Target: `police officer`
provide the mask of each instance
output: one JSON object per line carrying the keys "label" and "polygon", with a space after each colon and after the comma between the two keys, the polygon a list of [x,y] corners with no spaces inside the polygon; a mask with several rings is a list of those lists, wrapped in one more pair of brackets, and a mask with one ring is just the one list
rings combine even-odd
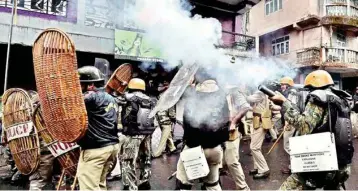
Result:
{"label": "police officer", "polygon": [[[185,143],[184,152],[185,150],[200,146],[203,150],[210,170],[208,175],[202,179],[207,190],[221,190],[221,186],[219,184],[219,170],[223,156],[223,152],[221,144],[228,140],[229,136],[229,123],[230,117],[228,105],[224,91],[220,90],[215,80],[206,73],[201,71],[195,75],[195,80],[199,83],[195,88],[189,87],[182,98],[184,102],[184,115],[183,119],[184,135],[183,139]],[[177,166],[177,172],[176,176],[177,180],[176,190],[190,190],[194,182],[189,180],[184,167],[182,155],[180,157]]]}
{"label": "police officer", "polygon": [[316,70],[307,76],[304,83],[305,87],[309,88],[310,92],[307,98],[307,103],[304,112],[302,113],[286,98],[278,92],[275,96],[270,99],[276,103],[282,105],[284,113],[285,120],[297,130],[296,136],[325,132],[330,132],[332,128],[335,135],[336,141],[337,155],[339,171],[319,172],[295,173],[288,177],[286,181],[281,185],[280,190],[311,189],[321,188],[329,190],[339,190],[340,188],[344,188],[344,182],[348,179],[350,172],[350,166],[354,150],[352,143],[351,130],[351,123],[349,118],[350,112],[348,101],[351,97],[347,93],[333,88],[334,83],[329,73],[323,70]]}
{"label": "police officer", "polygon": [[253,126],[250,131],[251,131],[251,140],[250,147],[253,158],[254,164],[254,169],[250,170],[249,174],[252,175],[254,179],[264,179],[269,177],[270,173],[269,168],[261,150],[264,139],[268,129],[272,128],[271,114],[270,105],[270,100],[261,92],[256,92],[247,98],[248,102],[253,105]]}
{"label": "police officer", "polygon": [[[155,131],[154,120],[148,117],[151,109],[154,108],[153,100],[148,96],[144,94],[146,87],[144,80],[137,78],[130,79],[128,86],[128,92],[125,96],[127,103],[122,110],[122,116],[123,134],[127,136],[126,142],[123,145],[122,166],[122,180],[125,191],[126,190],[150,189],[149,179],[151,175],[151,134]],[[138,157],[139,157],[141,165],[141,172],[139,180],[137,180],[136,165]]]}
{"label": "police officer", "polygon": [[82,149],[78,165],[77,174],[80,190],[106,190],[106,177],[110,167],[115,160],[119,150],[118,141],[117,117],[118,106],[113,97],[104,91],[104,75],[96,68],[92,66],[86,66],[78,69],[82,90],[84,94],[84,99],[88,117],[88,128],[83,138],[78,141],[78,143]]}
{"label": "police officer", "polygon": [[250,190],[250,189],[245,180],[245,176],[243,170],[239,161],[239,150],[240,142],[242,135],[238,130],[236,123],[240,119],[251,109],[252,109],[246,100],[246,98],[243,93],[238,90],[238,88],[227,86],[229,90],[227,100],[228,98],[229,107],[232,119],[232,125],[230,129],[229,136],[229,140],[224,143],[224,158],[223,162],[227,167],[235,183],[237,190]]}
{"label": "police officer", "polygon": [[[295,105],[297,104],[296,95],[297,91],[291,87],[295,86],[294,85],[294,82],[292,78],[288,77],[283,77],[280,81],[282,94]],[[290,125],[284,121],[284,118],[282,114],[281,116],[282,118],[281,119],[283,123],[285,131],[283,137],[284,145],[284,149],[289,156],[289,138],[293,136],[295,131],[295,128],[294,128]],[[280,171],[284,174],[291,174],[290,165],[287,167],[283,167]]]}
{"label": "police officer", "polygon": [[[167,145],[168,147],[170,152],[174,152],[176,149],[172,136],[172,123],[176,121],[176,117],[175,108],[173,107],[165,111],[162,111],[158,112],[156,117],[162,132],[160,140],[158,147],[156,151],[154,151],[153,157],[158,157],[162,154],[166,147]],[[164,83],[159,85],[158,90],[160,93],[160,97],[168,87],[169,83],[168,82],[164,82]]]}

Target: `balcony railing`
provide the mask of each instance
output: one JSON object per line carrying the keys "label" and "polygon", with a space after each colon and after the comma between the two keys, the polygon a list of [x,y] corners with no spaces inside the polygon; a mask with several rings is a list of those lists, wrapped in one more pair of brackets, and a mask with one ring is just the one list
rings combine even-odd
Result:
{"label": "balcony railing", "polygon": [[340,16],[357,17],[358,19],[358,1],[354,0],[326,0],[326,5],[325,3],[326,9],[326,16]]}
{"label": "balcony railing", "polygon": [[305,65],[311,65],[316,62],[319,63],[320,59],[320,49],[318,48],[310,48],[297,52],[297,60],[298,64]]}
{"label": "balcony railing", "polygon": [[352,50],[345,48],[335,48],[327,47],[326,49],[325,47],[326,57],[326,62],[337,63],[356,64],[358,65],[358,51]]}
{"label": "balcony railing", "polygon": [[226,31],[222,31],[223,35],[222,41],[223,39],[222,45],[220,45],[220,47],[227,48],[231,48],[240,50],[245,51],[255,50],[255,37],[250,36],[242,34],[231,32]]}

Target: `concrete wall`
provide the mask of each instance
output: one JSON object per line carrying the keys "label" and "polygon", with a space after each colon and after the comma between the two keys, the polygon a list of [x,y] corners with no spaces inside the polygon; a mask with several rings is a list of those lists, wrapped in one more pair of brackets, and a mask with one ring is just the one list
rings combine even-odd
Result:
{"label": "concrete wall", "polygon": [[268,15],[265,15],[265,1],[263,0],[254,6],[250,11],[250,20],[248,30],[248,34],[255,36],[265,34],[276,30],[293,24],[297,21],[306,16],[311,14],[315,15],[319,15],[319,0],[282,0],[282,9]]}
{"label": "concrete wall", "polygon": [[[91,26],[85,26],[85,11],[86,5],[85,7],[86,0],[78,0],[77,3],[76,13],[77,17],[76,21],[63,21],[37,17],[30,14],[19,14],[17,18],[17,24],[13,30],[13,37],[12,42],[15,44],[20,44],[28,46],[31,46],[36,38],[43,30],[47,28],[54,27],[59,28],[67,32],[71,37],[75,43],[77,50],[89,52],[93,52],[107,54],[114,54],[114,29],[99,28]],[[8,38],[9,31],[8,29],[11,18],[11,14],[7,12],[0,12],[0,33],[1,31],[0,39],[0,43],[8,43]]]}

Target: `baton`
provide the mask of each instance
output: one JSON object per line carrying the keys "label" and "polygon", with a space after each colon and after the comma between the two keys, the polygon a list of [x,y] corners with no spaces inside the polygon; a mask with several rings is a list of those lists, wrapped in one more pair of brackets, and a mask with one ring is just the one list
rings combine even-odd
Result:
{"label": "baton", "polygon": [[168,177],[168,180],[171,180],[177,173],[177,171],[175,171],[172,175]]}
{"label": "baton", "polygon": [[285,125],[284,129],[280,135],[270,149],[267,154],[268,156],[273,149],[274,147],[275,149],[275,147],[283,135],[286,130],[285,126],[286,127]]}
{"label": "baton", "polygon": [[275,92],[274,92],[265,86],[263,85],[259,85],[258,89],[262,92],[270,97],[272,97],[276,95]]}

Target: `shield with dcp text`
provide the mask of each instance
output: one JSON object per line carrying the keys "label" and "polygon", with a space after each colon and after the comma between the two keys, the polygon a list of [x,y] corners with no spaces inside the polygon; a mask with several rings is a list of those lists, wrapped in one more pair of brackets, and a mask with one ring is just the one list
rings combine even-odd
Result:
{"label": "shield with dcp text", "polygon": [[10,89],[5,92],[2,99],[3,107],[3,122],[4,134],[6,141],[9,145],[10,151],[13,157],[16,166],[21,173],[25,175],[29,175],[36,170],[39,163],[40,155],[40,151],[39,138],[36,129],[35,129],[31,118],[33,110],[33,106],[30,97],[26,91],[21,89]]}

